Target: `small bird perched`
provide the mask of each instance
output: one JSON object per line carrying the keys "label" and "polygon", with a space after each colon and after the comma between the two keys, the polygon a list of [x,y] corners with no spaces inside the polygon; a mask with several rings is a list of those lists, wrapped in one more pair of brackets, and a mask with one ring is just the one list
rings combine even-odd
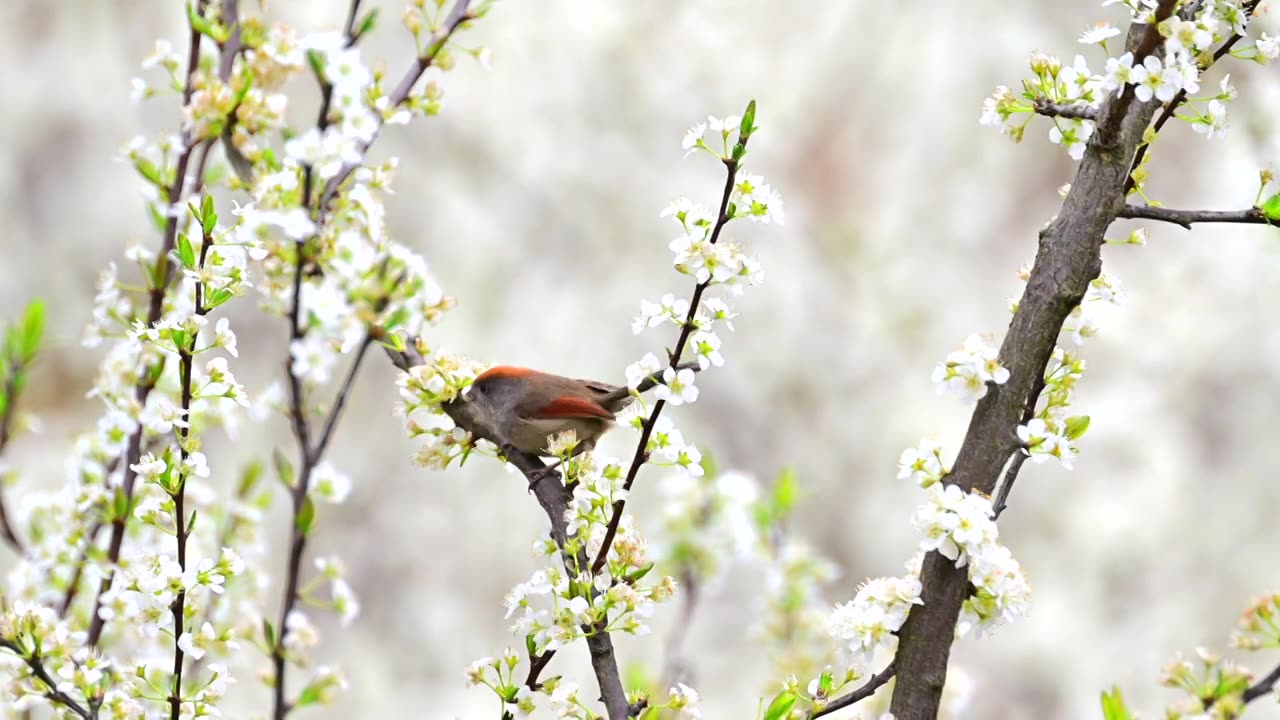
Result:
{"label": "small bird perched", "polygon": [[442,407],[461,427],[501,445],[509,445],[532,455],[549,456],[549,439],[571,429],[579,441],[574,453],[589,451],[604,433],[613,427],[616,414],[635,400],[627,388],[593,380],[574,379],[521,367],[496,366],[479,375],[462,395]]}

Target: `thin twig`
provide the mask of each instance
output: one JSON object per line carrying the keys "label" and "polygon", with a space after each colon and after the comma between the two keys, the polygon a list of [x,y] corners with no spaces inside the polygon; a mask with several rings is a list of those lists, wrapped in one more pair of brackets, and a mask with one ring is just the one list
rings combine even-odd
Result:
{"label": "thin twig", "polygon": [[1271,693],[1280,679],[1280,664],[1267,674],[1263,679],[1252,685],[1245,692],[1242,698],[1245,703],[1249,703],[1256,699]]}
{"label": "thin twig", "polygon": [[523,684],[531,690],[537,691],[541,686],[538,679],[541,673],[549,663],[552,657],[556,654],[556,650],[552,649],[537,655],[531,655],[529,671]]}
{"label": "thin twig", "polygon": [[92,720],[96,717],[96,713],[92,712],[65,693],[58,689],[58,684],[49,674],[43,664],[39,655],[34,653],[28,656],[19,646],[7,639],[0,639],[0,648],[8,649],[18,655],[28,666],[31,670],[33,675],[50,689],[44,694],[46,698],[64,707],[84,720]]}
{"label": "thin twig", "polygon": [[[372,340],[367,334],[360,344],[351,365],[325,422],[325,431],[319,444],[311,448],[304,444],[299,446],[300,468],[291,493],[292,509],[290,531],[292,536],[286,574],[286,585],[272,655],[275,676],[273,718],[282,720],[293,707],[286,700],[285,675],[287,660],[285,641],[286,621],[298,602],[302,561],[306,550],[307,534],[298,524],[298,518],[304,507],[310,487],[311,476],[329,444],[333,432]],[[303,395],[299,394],[292,399],[294,416],[302,418],[301,425],[304,430],[300,438],[308,437],[307,423],[302,414]]]}
{"label": "thin twig", "polygon": [[1096,120],[1098,116],[1098,109],[1081,104],[1064,104],[1051,102],[1045,98],[1038,98],[1034,103],[1034,110],[1038,114],[1050,117],[1060,117],[1069,119]]}
{"label": "thin twig", "polygon": [[836,699],[828,704],[810,714],[808,720],[813,720],[830,714],[854,704],[873,695],[881,687],[896,675],[896,659],[883,670],[857,689]]}
{"label": "thin twig", "polygon": [[1194,223],[1228,223],[1277,225],[1275,221],[1270,220],[1260,208],[1254,207],[1243,210],[1227,211],[1199,210],[1184,210],[1129,204],[1119,211],[1118,217],[1129,219],[1148,219],[1176,224],[1190,230]]}
{"label": "thin twig", "polygon": [[[728,207],[739,165],[736,159],[743,156],[749,135],[739,137],[736,149],[731,156],[723,160],[726,170],[726,177],[716,221],[708,242],[714,246],[724,227],[729,222]],[[623,486],[624,493],[629,493],[641,467],[647,462],[649,439],[666,404],[665,400],[659,399],[655,404],[652,412],[645,422]],[[670,354],[669,368],[679,367],[683,351],[696,325],[696,316],[703,294],[710,283],[710,279],[696,285],[684,323],[674,349]],[[597,574],[604,567],[625,508],[625,498],[613,503],[611,516],[598,554],[591,566],[592,573]]]}
{"label": "thin twig", "polygon": [[[186,471],[185,462],[189,457],[190,422],[183,426],[176,426],[175,430],[179,440],[179,486],[170,496],[174,503],[174,518],[177,562],[184,572],[187,567],[187,543],[191,531],[187,524],[185,509]],[[182,681],[184,666],[184,652],[180,643],[186,625],[185,606],[186,593],[184,589],[179,591],[172,607],[174,639],[173,679],[169,699],[171,720],[179,720],[183,701],[182,694]],[[199,325],[190,337],[188,347],[178,348],[180,357],[181,406],[185,418],[189,419],[193,398],[193,373],[194,355],[199,337]],[[208,311],[203,304],[203,283],[196,280],[194,290],[194,312],[197,317],[205,317]],[[203,270],[208,252],[214,241],[212,233],[207,231],[203,236],[197,270]],[[205,158],[210,144],[205,144]]]}
{"label": "thin twig", "polygon": [[[99,613],[103,596],[111,587],[122,549],[137,472],[133,468],[140,460],[144,425],[138,422],[138,426],[127,442],[121,490],[126,501],[126,510],[121,517],[112,517],[111,534],[107,557],[108,570],[99,587],[92,611],[87,643],[91,648],[98,645],[106,622]],[[163,264],[160,281],[150,288],[147,327],[153,326],[163,317],[163,302],[173,275],[173,263],[169,256],[175,246],[180,214],[173,211],[183,197],[188,165],[194,148],[187,133],[183,133],[183,150],[178,155],[173,182],[168,195],[167,219],[161,247],[155,262]],[[198,67],[202,34],[192,26],[190,30],[190,43],[183,97],[183,107],[189,104],[193,89],[192,78]],[[143,408],[154,386],[153,372],[145,372],[135,391],[137,406]],[[202,1],[195,12],[202,12],[206,3]]]}

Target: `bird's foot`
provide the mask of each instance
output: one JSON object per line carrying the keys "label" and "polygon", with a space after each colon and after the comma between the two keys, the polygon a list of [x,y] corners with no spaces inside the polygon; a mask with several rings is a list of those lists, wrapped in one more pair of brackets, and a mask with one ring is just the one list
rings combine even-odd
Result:
{"label": "bird's foot", "polygon": [[531,494],[535,487],[541,482],[549,478],[553,478],[559,481],[561,477],[561,473],[560,469],[562,462],[558,461],[550,465],[546,465],[530,474],[528,489]]}

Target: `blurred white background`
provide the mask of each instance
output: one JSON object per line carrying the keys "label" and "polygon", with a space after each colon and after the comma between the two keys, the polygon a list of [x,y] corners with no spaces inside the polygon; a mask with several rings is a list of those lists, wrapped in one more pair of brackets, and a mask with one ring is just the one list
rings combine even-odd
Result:
{"label": "blurred white background", "polygon": [[[490,71],[464,59],[445,79],[446,107],[440,118],[385,132],[375,152],[401,156],[401,171],[388,207],[391,234],[426,255],[443,286],[460,301],[429,340],[472,357],[606,379],[671,337],[629,331],[640,300],[690,288],[671,268],[660,210],[674,196],[715,201],[722,170],[707,159],[680,161],[684,129],[706,114],[735,114],[753,97],[761,109],[749,164],[787,198],[787,225],[742,232],[763,258],[768,278],[739,302],[738,332],[725,338],[726,367],[701,379],[702,399],[671,413],[687,436],[720,462],[766,479],[793,465],[806,492],[793,527],[842,568],[831,601],[848,600],[863,577],[898,573],[916,541],[909,519],[921,492],[894,478],[899,451],[934,432],[955,452],[969,411],[930,385],[931,367],[971,332],[1003,333],[1017,268],[1032,259],[1038,229],[1054,212],[1075,167],[1037,121],[1020,147],[977,123],[982,100],[996,84],[1016,85],[1034,48],[1071,60],[1086,25],[1124,14],[1096,3],[974,2],[591,2],[506,0],[464,40],[494,48]],[[1280,590],[1275,560],[1280,372],[1280,238],[1269,228],[1152,226],[1148,247],[1106,247],[1104,265],[1128,290],[1125,307],[1084,352],[1089,365],[1077,402],[1094,419],[1075,470],[1027,465],[1001,530],[1036,586],[1032,615],[985,640],[960,642],[952,659],[974,688],[964,718],[1096,718],[1098,691],[1116,682],[1150,718],[1176,695],[1155,685],[1161,665],[1175,652],[1225,645],[1237,615],[1255,594]],[[83,398],[99,356],[78,346],[99,269],[133,241],[155,244],[132,170],[112,157],[133,134],[176,131],[174,106],[129,103],[129,79],[158,36],[184,46],[179,2],[7,0],[0,12],[0,89],[6,110],[0,142],[0,309],[9,318],[32,296],[49,299],[51,341],[27,399],[46,427],[12,448],[29,486],[57,483],[70,437],[93,422],[99,406]],[[307,717],[490,717],[491,695],[464,687],[463,667],[514,642],[503,619],[502,595],[536,567],[528,547],[547,522],[519,479],[484,461],[439,474],[418,469],[396,417],[392,368],[375,361],[363,376],[330,458],[358,481],[351,501],[321,515],[316,551],[341,551],[365,610],[350,630],[329,632],[319,657],[344,667],[352,687],[336,706]],[[1156,147],[1149,192],[1172,207],[1243,208],[1253,201],[1258,169],[1277,158],[1280,93],[1274,70],[1236,61],[1227,68],[1241,91],[1228,137],[1208,142],[1175,122]],[[760,575],[746,567],[705,604],[687,647],[710,719],[749,717],[768,681],[764,655],[749,636]],[[241,306],[242,379],[258,390],[282,372],[285,326]],[[394,3],[383,3],[383,22],[363,50],[398,76],[413,50]],[[226,469],[291,443],[283,422],[207,450]],[[345,2],[271,2],[269,13],[304,30],[338,28]],[[674,606],[663,607],[653,637],[616,640],[623,662],[656,662]],[[639,520],[656,517],[658,472],[647,469],[635,487]],[[585,651],[577,647],[554,668],[592,685]],[[267,694],[247,677],[239,689],[244,715],[261,710]],[[299,126],[315,115],[310,89],[293,100]],[[628,453],[634,436],[622,430],[605,441],[605,452]],[[1262,673],[1280,660],[1274,653],[1245,659]],[[1265,700],[1249,716],[1280,717]]]}

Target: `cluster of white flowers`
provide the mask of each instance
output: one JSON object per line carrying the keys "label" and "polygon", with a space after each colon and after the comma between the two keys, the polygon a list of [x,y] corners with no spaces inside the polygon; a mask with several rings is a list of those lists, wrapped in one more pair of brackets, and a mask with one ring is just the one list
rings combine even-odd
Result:
{"label": "cluster of white flowers", "polygon": [[950,391],[962,397],[968,402],[975,402],[987,394],[987,383],[1002,384],[1008,380],[1009,371],[1000,364],[998,357],[999,348],[980,335],[972,334],[964,342],[962,349],[951,353],[933,371],[932,378],[939,394]]}
{"label": "cluster of white flowers", "polygon": [[[920,597],[922,588],[916,572],[903,577],[879,578],[864,582],[852,601],[838,605],[828,619],[830,633],[840,644],[842,664],[861,675],[872,661],[877,650],[887,647],[891,649],[896,643],[895,634],[906,620],[912,606],[922,604]],[[918,566],[918,561],[913,560],[911,564]]]}
{"label": "cluster of white flowers", "polygon": [[400,376],[397,381],[402,402],[397,411],[404,417],[405,426],[410,438],[424,438],[416,458],[419,464],[429,468],[443,469],[456,459],[461,459],[481,442],[459,426],[443,409],[443,404],[455,399],[486,369],[484,365],[453,355],[425,351],[424,362],[411,368]]}
{"label": "cluster of white flowers", "polygon": [[[1215,95],[1191,98],[1199,92],[1204,56],[1233,35],[1246,35],[1249,17],[1239,0],[1213,0],[1200,4],[1193,18],[1183,19],[1176,14],[1162,21],[1158,30],[1164,39],[1162,49],[1139,60],[1130,52],[1112,56],[1106,41],[1119,35],[1121,30],[1103,22],[1085,31],[1080,38],[1081,44],[1101,46],[1107,57],[1102,73],[1093,72],[1084,56],[1078,54],[1070,65],[1044,53],[1034,53],[1029,62],[1033,78],[1025,81],[1021,96],[1002,85],[985,101],[981,121],[1020,141],[1028,124],[1043,103],[1059,105],[1080,111],[1096,111],[1109,94],[1130,91],[1139,102],[1168,102],[1183,93],[1183,111],[1176,116],[1192,125],[1196,131],[1211,138],[1224,134],[1228,121],[1226,103],[1237,96],[1228,76],[1223,78]],[[1051,117],[1050,141],[1063,146],[1074,160],[1082,158],[1095,121],[1087,117]],[[1230,55],[1264,64],[1280,56],[1280,43],[1263,32],[1252,46],[1233,46]],[[1144,0],[1123,0],[1139,24],[1152,22],[1155,3]]]}
{"label": "cluster of white flowers", "polygon": [[[345,684],[337,669],[312,665],[305,652],[320,640],[306,613],[294,608],[277,629],[268,619],[261,520],[273,493],[260,485],[261,467],[247,467],[238,483],[200,451],[204,434],[220,427],[234,437],[247,409],[256,421],[281,408],[278,386],[253,403],[231,366],[240,349],[229,318],[210,316],[254,287],[263,294],[266,310],[287,315],[300,299],[292,369],[308,390],[331,379],[339,358],[380,338],[417,334],[450,305],[422,258],[386,237],[383,204],[397,160],[367,166],[363,155],[381,126],[438,110],[440,90],[433,80],[398,89],[404,97],[386,97],[381,73],[366,66],[352,36],[328,32],[302,36],[245,8],[232,26],[214,4],[188,7],[192,36],[200,45],[190,57],[160,40],[133,85],[135,99],[181,96],[181,135],[133,139],[120,155],[141,177],[148,212],[165,241],[161,253],[135,244],[102,272],[84,346],[106,348],[90,396],[105,406],[95,430],[78,438],[67,462],[67,485],[53,492],[27,492],[11,518],[28,540],[24,557],[7,577],[0,617],[0,679],[25,708],[62,703],[52,690],[114,719],[169,715],[169,695],[180,696],[183,716],[211,717],[233,676],[228,664],[238,643],[247,642],[309,672],[304,685],[286,698],[290,708],[328,701]],[[338,560],[325,557],[297,593],[309,606],[332,609],[347,624],[360,607]],[[285,483],[306,483],[307,494],[292,528],[313,523],[314,502],[342,503],[352,490],[352,479],[323,461],[301,479],[283,461],[278,469]],[[318,127],[298,132],[286,126],[286,81],[309,66],[317,75],[328,108]],[[451,33],[434,17],[425,21],[433,42],[413,62],[448,55]],[[248,192],[232,212],[215,213],[208,193],[216,188]],[[170,668],[182,656],[195,661],[178,686]],[[218,165],[219,141],[236,175]],[[36,673],[39,665],[59,681],[55,689]],[[375,15],[365,16],[356,35],[371,29]],[[468,17],[479,17],[490,3],[479,3]],[[111,659],[116,647],[133,659]],[[220,55],[238,43],[234,57]]]}
{"label": "cluster of white flowers", "polygon": [[923,488],[929,487],[941,481],[948,471],[942,460],[942,446],[935,438],[923,438],[918,447],[905,449],[899,459],[899,479],[910,479],[918,484]]}

